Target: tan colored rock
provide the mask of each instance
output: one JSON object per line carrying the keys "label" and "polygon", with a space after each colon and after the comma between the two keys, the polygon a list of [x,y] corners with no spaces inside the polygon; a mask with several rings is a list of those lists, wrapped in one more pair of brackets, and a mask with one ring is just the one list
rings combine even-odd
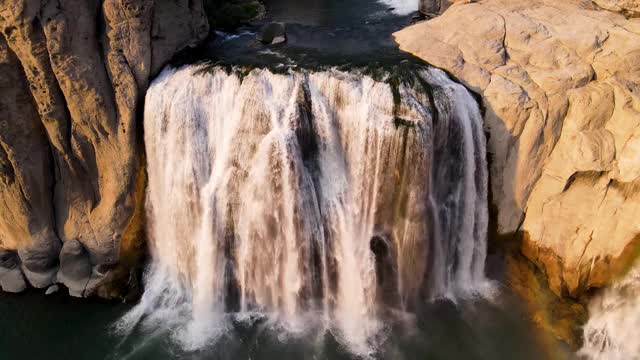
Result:
{"label": "tan colored rock", "polygon": [[54,171],[49,146],[44,128],[37,115],[36,106],[32,98],[20,64],[14,53],[8,48],[4,38],[0,37],[0,215],[0,249],[19,250],[23,259],[21,263],[27,275],[32,278],[34,287],[42,287],[50,283],[55,275],[56,258],[61,246],[54,225],[51,190],[54,182]]}
{"label": "tan colored rock", "polygon": [[[136,126],[139,110],[150,78],[178,51],[203,39],[209,30],[201,1],[177,0],[67,0],[51,1],[29,0],[0,0],[0,55],[5,41],[17,59],[10,63],[0,60],[0,66],[13,66],[6,80],[18,84],[27,80],[31,94],[19,102],[0,100],[9,104],[6,121],[23,123],[23,129],[0,125],[0,138],[4,151],[0,153],[0,163],[11,165],[18,181],[5,181],[0,191],[7,209],[0,208],[4,221],[0,220],[0,249],[18,250],[26,276],[33,285],[44,287],[50,285],[54,272],[61,243],[73,242],[82,248],[96,274],[107,275],[103,270],[113,268],[132,246],[124,246],[122,239],[127,237],[136,212],[141,210],[141,198],[134,192],[143,190],[139,185],[142,171],[138,130]],[[32,197],[44,203],[35,208],[31,205]],[[3,92],[19,91],[9,86]],[[21,109],[29,104],[31,111]],[[31,160],[28,164],[19,157]]]}
{"label": "tan colored rock", "polygon": [[473,90],[481,94],[486,108],[485,125],[490,134],[489,145],[492,161],[491,165],[493,200],[498,209],[498,231],[503,234],[519,231],[526,233],[522,251],[546,272],[552,289],[558,294],[578,295],[587,288],[601,286],[624,267],[634,249],[640,230],[640,114],[640,21],[594,7],[590,2],[537,0],[486,0],[472,4],[455,4],[440,17],[410,27],[394,34],[401,48],[438,67],[444,68]]}
{"label": "tan colored rock", "polygon": [[619,12],[627,16],[632,17],[640,17],[640,0],[594,0],[595,4],[604,9],[611,11]]}

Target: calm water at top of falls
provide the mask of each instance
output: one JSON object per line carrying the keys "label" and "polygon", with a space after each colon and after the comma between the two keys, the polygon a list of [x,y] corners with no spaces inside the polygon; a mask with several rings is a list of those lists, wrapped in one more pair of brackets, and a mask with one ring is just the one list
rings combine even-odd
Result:
{"label": "calm water at top of falls", "polygon": [[[399,51],[392,37],[392,33],[410,24],[418,7],[417,0],[353,0],[349,1],[335,0],[311,0],[307,1],[287,0],[266,0],[267,16],[256,24],[245,26],[230,34],[220,33],[210,42],[185,56],[178,57],[177,63],[188,63],[208,59],[217,64],[256,66],[264,66],[283,69],[299,66],[310,67],[333,66],[368,66],[372,64],[393,64],[412,58]],[[286,23],[286,43],[265,46],[259,43],[255,36],[261,25],[273,21]]]}
{"label": "calm water at top of falls", "polygon": [[[469,97],[447,79],[433,100],[402,88],[404,109],[394,110],[395,95],[386,84],[369,79],[355,81],[342,73],[314,73],[297,70],[289,77],[259,71],[251,73],[243,88],[238,80],[220,73],[182,80],[167,72],[162,80],[185,81],[156,87],[152,97],[157,112],[145,117],[146,126],[166,109],[167,127],[177,126],[175,134],[196,134],[182,139],[156,137],[159,149],[151,150],[151,171],[165,172],[168,176],[151,179],[162,200],[169,201],[165,189],[175,189],[186,203],[231,204],[244,216],[234,220],[240,236],[262,238],[264,229],[295,245],[300,239],[299,229],[276,229],[260,215],[268,213],[268,205],[293,224],[302,226],[289,218],[309,204],[293,205],[300,189],[316,188],[320,208],[342,202],[344,214],[329,218],[315,214],[314,221],[324,221],[324,231],[340,239],[341,254],[325,249],[306,252],[290,248],[261,248],[245,241],[239,248],[237,262],[224,267],[233,270],[239,282],[231,292],[226,284],[215,288],[215,275],[196,271],[218,260],[208,255],[214,248],[196,249],[212,237],[197,231],[214,228],[198,210],[192,218],[173,210],[181,204],[155,202],[153,212],[169,211],[163,220],[175,221],[175,214],[193,226],[181,235],[192,235],[181,248],[169,242],[153,245],[155,269],[149,271],[143,303],[136,306],[71,299],[60,293],[45,297],[40,290],[18,295],[0,294],[0,359],[193,359],[250,360],[347,359],[545,359],[550,354],[519,303],[502,291],[486,299],[471,289],[480,282],[477,260],[484,257],[483,251],[446,230],[452,228],[472,234],[478,231],[466,221],[484,222],[476,197],[457,199],[465,207],[450,203],[452,191],[445,178],[436,188],[432,203],[409,206],[410,200],[388,200],[419,214],[431,214],[433,228],[443,227],[434,237],[444,239],[432,252],[441,255],[442,259],[415,259],[410,256],[423,250],[420,246],[378,259],[369,253],[369,238],[382,228],[411,240],[408,229],[425,224],[386,224],[392,220],[375,218],[377,202],[389,195],[380,191],[380,200],[347,199],[341,194],[371,195],[394,175],[392,164],[383,169],[377,158],[368,156],[356,146],[390,146],[392,155],[399,151],[397,145],[409,140],[419,144],[428,140],[421,123],[434,120],[418,102],[439,101],[443,112],[452,111],[451,120],[467,120],[463,112],[478,110]],[[241,30],[238,34],[220,36],[210,44],[206,56],[225,64],[256,64],[278,70],[280,64],[335,65],[354,64],[361,68],[371,64],[397,63],[409,57],[396,50],[389,33],[409,23],[408,15],[417,8],[417,1],[397,0],[265,0],[270,20],[288,22],[288,44],[266,48],[254,42],[255,27]],[[261,152],[249,146],[257,135],[273,140],[262,145],[264,157],[258,159],[241,184],[257,194],[281,190],[290,200],[241,198],[247,207],[236,201],[221,202],[208,177],[218,166],[216,161],[203,165],[214,150],[232,157],[239,153]],[[456,164],[471,162],[481,145],[465,124],[452,128],[457,140],[428,156],[444,158],[447,150],[457,152],[451,162],[439,161],[439,173],[455,178],[461,192],[483,187],[480,173],[467,174]],[[284,101],[301,83],[310,98],[296,105],[307,105],[323,135],[316,148],[318,163],[311,163],[302,153],[310,150],[296,147],[287,115],[298,110]],[[244,106],[245,113],[254,111],[255,118],[268,119],[268,128],[236,127],[216,140],[217,123],[216,114],[199,109],[213,97]],[[366,277],[376,271],[389,274],[376,266],[389,260],[402,284],[386,283],[395,299],[368,299],[376,285],[366,283]],[[263,184],[257,181],[275,173],[309,172],[303,185],[281,183]],[[283,288],[265,280],[282,276],[271,272],[277,261],[261,254],[282,251],[282,269],[292,281]],[[310,261],[312,268],[327,270],[321,276],[291,260],[291,256],[318,258],[317,251],[325,251],[332,264]],[[196,291],[214,289],[234,293],[240,312],[220,312],[214,308],[230,306],[215,294]],[[293,333],[279,320],[283,314],[312,328],[322,318],[321,331]],[[414,283],[425,281],[405,265],[417,263],[419,269],[435,269],[429,276],[432,291],[424,292]],[[154,169],[152,164],[166,164],[162,149],[184,151],[184,156],[170,159],[176,168]],[[357,354],[350,334],[358,343],[361,329],[374,352]],[[351,322],[351,318],[376,321],[378,332],[366,332],[364,323]],[[338,187],[339,177],[357,178],[363,185]],[[348,222],[370,211],[364,230]],[[184,344],[185,329],[195,333],[199,344]],[[424,132],[411,137],[397,133],[412,130],[414,120]],[[342,119],[355,118],[349,126],[331,123],[331,116]],[[338,280],[327,274],[338,269],[351,275]],[[158,268],[177,272],[166,277],[153,275]],[[217,326],[222,330],[215,336],[199,336]],[[192,119],[189,129],[180,126],[181,117]],[[392,303],[379,314],[376,302]],[[421,169],[419,155],[412,162],[413,169]],[[361,256],[351,259],[341,257],[350,251]],[[191,92],[192,104],[179,98]],[[380,127],[372,127],[366,120],[382,122]],[[232,106],[225,113],[244,113]],[[372,174],[358,172],[357,163]],[[261,103],[258,93],[271,97]],[[227,154],[225,147],[241,149]],[[330,149],[345,145],[337,154]],[[338,97],[331,88],[347,95]],[[275,161],[274,169],[263,166]],[[352,234],[359,229],[363,239]],[[317,295],[299,296],[306,291]],[[421,100],[409,105],[407,99]],[[399,211],[405,220],[412,217]],[[353,242],[364,239],[364,245]],[[252,278],[257,273],[265,278]]]}
{"label": "calm water at top of falls", "polygon": [[371,21],[392,15],[401,16],[407,15],[418,10],[419,0],[352,0],[348,1],[340,0],[265,0],[264,3],[269,11],[269,19],[291,23],[299,23],[309,25],[320,25],[351,26]]}

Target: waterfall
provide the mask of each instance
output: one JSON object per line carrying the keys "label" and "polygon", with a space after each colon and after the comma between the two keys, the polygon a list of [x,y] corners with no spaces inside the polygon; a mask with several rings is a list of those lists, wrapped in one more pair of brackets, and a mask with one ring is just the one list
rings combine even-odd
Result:
{"label": "waterfall", "polygon": [[265,317],[289,334],[302,334],[318,329],[329,332],[355,354],[366,355],[375,350],[376,337],[385,331],[386,319],[394,313],[411,313],[430,300],[475,295],[486,283],[484,275],[487,222],[487,169],[482,119],[476,102],[464,87],[451,81],[442,71],[423,66],[407,71],[391,71],[370,75],[360,72],[294,70],[278,75],[266,69],[242,70],[208,66],[192,66],[164,70],[152,84],[146,96],[144,126],[149,181],[146,206],[152,263],[146,275],[146,288],[140,303],[118,324],[123,332],[140,325],[148,329],[166,327],[186,349],[197,349],[214,341],[230,327],[230,317],[239,322]]}
{"label": "waterfall", "polygon": [[638,263],[621,279],[617,281],[591,300],[589,306],[589,319],[584,328],[584,344],[579,354],[589,359],[623,360],[632,359],[637,359],[640,353],[640,340],[637,334],[637,330],[640,323],[640,303],[638,299],[640,295],[640,263]]}

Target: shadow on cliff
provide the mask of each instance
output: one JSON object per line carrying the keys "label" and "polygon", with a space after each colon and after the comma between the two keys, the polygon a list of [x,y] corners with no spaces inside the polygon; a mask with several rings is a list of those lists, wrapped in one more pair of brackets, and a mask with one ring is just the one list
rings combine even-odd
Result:
{"label": "shadow on cliff", "polygon": [[[572,350],[578,350],[582,344],[582,327],[587,319],[586,298],[574,299],[557,296],[551,289],[543,269],[527,258],[522,251],[523,243],[529,235],[521,227],[526,209],[520,209],[522,212],[517,231],[500,234],[498,223],[499,212],[495,190],[500,191],[505,188],[496,184],[513,183],[518,172],[517,167],[510,174],[494,172],[495,156],[489,149],[489,144],[497,138],[508,139],[508,148],[511,153],[519,153],[519,141],[507,128],[503,121],[493,121],[490,131],[485,121],[485,132],[487,139],[487,162],[489,169],[489,196],[488,201],[489,209],[488,248],[486,271],[488,277],[499,282],[510,295],[514,295],[522,300],[529,320],[540,330],[538,340],[548,350],[550,359],[563,359],[570,358]],[[479,102],[484,119],[488,113],[499,118],[489,104],[483,101],[481,95],[469,90]],[[515,191],[510,194],[501,195],[515,197]],[[499,181],[496,176],[502,177]],[[511,199],[515,205],[515,199]]]}

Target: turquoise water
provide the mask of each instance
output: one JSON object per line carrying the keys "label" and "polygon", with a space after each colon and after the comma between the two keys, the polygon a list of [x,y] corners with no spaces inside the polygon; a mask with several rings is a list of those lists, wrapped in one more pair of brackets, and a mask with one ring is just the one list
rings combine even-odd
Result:
{"label": "turquoise water", "polygon": [[[218,342],[195,352],[185,351],[171,339],[171,329],[153,333],[138,328],[128,336],[115,334],[114,324],[131,306],[123,304],[112,304],[70,298],[60,293],[45,297],[41,292],[34,291],[17,295],[0,294],[0,350],[2,359],[107,359],[191,359],[250,360],[355,359],[329,333],[300,339],[288,336],[257,320],[251,325],[235,323]],[[455,305],[450,302],[442,302],[430,305],[416,319],[412,319],[390,331],[380,341],[375,359],[489,359],[493,360],[508,359],[536,360],[548,357],[543,348],[538,346],[536,333],[518,309],[517,304],[507,299],[499,299],[500,305],[493,305],[484,301],[468,301]]]}

